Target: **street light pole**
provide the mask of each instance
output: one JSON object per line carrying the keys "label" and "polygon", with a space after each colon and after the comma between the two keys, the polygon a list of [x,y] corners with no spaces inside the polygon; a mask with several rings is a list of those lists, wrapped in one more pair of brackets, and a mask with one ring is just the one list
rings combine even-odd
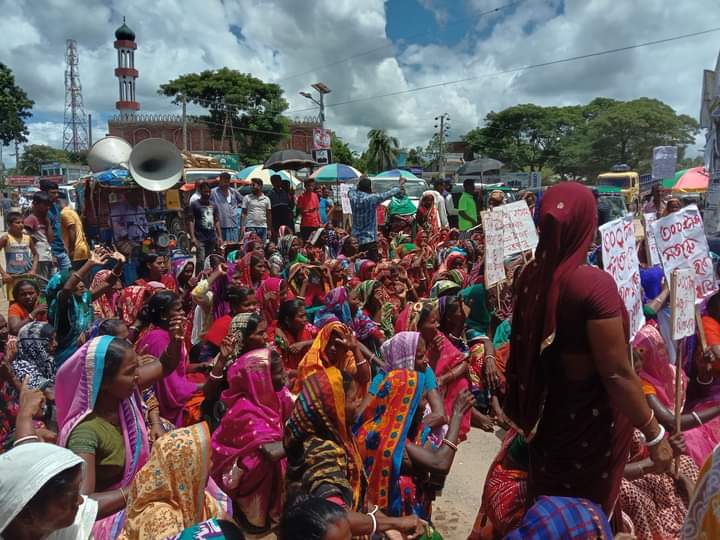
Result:
{"label": "street light pole", "polygon": [[319,95],[319,100],[313,97],[313,95],[308,92],[299,92],[300,95],[310,100],[314,103],[319,106],[320,110],[320,126],[324,131],[325,116],[325,112],[324,95],[331,92],[330,88],[323,83],[319,82],[310,86],[317,91]]}

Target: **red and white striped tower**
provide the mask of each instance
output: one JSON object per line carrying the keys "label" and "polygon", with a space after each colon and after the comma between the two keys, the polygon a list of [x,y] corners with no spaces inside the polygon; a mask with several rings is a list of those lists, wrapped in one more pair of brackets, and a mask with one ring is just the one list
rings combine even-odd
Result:
{"label": "red and white striped tower", "polygon": [[125,23],[125,18],[123,18],[123,23],[115,32],[116,41],[114,43],[114,47],[118,52],[118,66],[115,70],[115,74],[119,82],[119,99],[115,104],[121,116],[133,116],[135,112],[140,109],[140,105],[136,100],[136,93],[135,82],[138,77],[138,71],[134,65],[134,52],[137,47],[135,40],[135,34]]}

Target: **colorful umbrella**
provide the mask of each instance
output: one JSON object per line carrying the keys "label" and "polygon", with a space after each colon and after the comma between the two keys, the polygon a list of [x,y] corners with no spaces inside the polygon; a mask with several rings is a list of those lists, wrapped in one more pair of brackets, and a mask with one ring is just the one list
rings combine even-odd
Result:
{"label": "colorful umbrella", "polygon": [[380,177],[397,178],[402,177],[407,179],[418,180],[422,180],[416,176],[416,175],[409,171],[401,169],[391,169],[393,170],[384,171],[375,176]]}
{"label": "colorful umbrella", "polygon": [[350,166],[342,164],[330,164],[319,168],[310,175],[310,177],[320,183],[342,182],[359,178],[362,174],[360,171]]}
{"label": "colorful umbrella", "polygon": [[270,169],[264,169],[262,164],[247,167],[238,172],[238,178],[245,180],[250,180],[253,178],[259,178],[267,185],[271,185],[270,177],[276,174],[280,176],[283,180],[290,181],[293,187],[297,187],[301,183],[294,175],[287,171],[278,171],[276,172]]}
{"label": "colorful umbrella", "polygon": [[676,173],[676,177],[680,175],[677,179],[672,188],[673,191],[688,193],[693,192],[703,192],[708,190],[709,182],[709,174],[705,171],[703,166],[699,166]]}

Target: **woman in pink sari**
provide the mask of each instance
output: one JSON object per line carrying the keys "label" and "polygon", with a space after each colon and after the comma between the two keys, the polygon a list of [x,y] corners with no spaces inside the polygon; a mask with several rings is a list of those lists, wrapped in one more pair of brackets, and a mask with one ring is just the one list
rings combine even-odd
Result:
{"label": "woman in pink sari", "polygon": [[264,318],[268,327],[268,335],[271,341],[274,338],[280,304],[286,300],[290,300],[294,298],[293,294],[289,292],[287,283],[284,279],[277,277],[268,277],[262,281],[256,292],[257,303],[261,314]]}
{"label": "woman in pink sari", "polygon": [[[192,382],[187,378],[188,362],[186,347],[182,344],[179,351],[180,357],[175,370],[155,385],[155,392],[159,403],[161,416],[169,420],[177,427],[182,427],[198,422],[201,417],[200,407],[203,401],[202,386]],[[149,355],[160,358],[170,343],[170,321],[178,316],[182,316],[182,308],[181,301],[176,293],[164,290],[157,293],[152,297],[146,307],[148,320],[152,324],[135,345],[135,349],[139,355]]]}
{"label": "woman in pink sari", "polygon": [[286,465],[285,453],[282,445],[283,427],[292,410],[293,402],[285,383],[284,366],[279,354],[266,348],[266,336],[260,323],[250,334],[244,329],[236,333],[242,342],[242,356],[236,360],[227,373],[229,387],[222,393],[221,398],[228,409],[212,437],[212,477],[217,483],[233,500],[237,513],[235,517],[246,531],[252,534],[264,534],[279,523],[282,506]]}
{"label": "woman in pink sari", "polygon": [[[659,422],[669,431],[675,431],[675,368],[670,362],[665,343],[658,329],[653,324],[647,324],[638,332],[633,343],[635,354],[635,367],[642,382],[643,391],[649,404]],[[688,453],[700,468],[720,440],[720,403],[706,403],[698,406],[692,411],[681,414],[681,429],[685,437]],[[681,402],[684,406],[688,378],[682,373]]]}
{"label": "woman in pink sari", "polygon": [[141,407],[142,401],[139,390],[150,386],[175,370],[183,333],[182,319],[174,319],[171,327],[172,337],[160,359],[139,366],[136,354],[126,341],[109,336],[97,337],[85,344],[66,361],[57,373],[55,391],[58,426],[58,444],[66,447],[80,456],[85,461],[86,471],[82,486],[82,493],[90,496],[98,502],[98,516],[93,531],[93,539],[103,540],[116,538],[123,527],[129,487],[135,475],[146,462],[149,454],[148,436]]}

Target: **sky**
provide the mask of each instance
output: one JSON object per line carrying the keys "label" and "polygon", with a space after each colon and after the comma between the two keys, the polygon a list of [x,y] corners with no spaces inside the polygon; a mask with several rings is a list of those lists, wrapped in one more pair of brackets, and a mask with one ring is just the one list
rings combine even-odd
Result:
{"label": "sky", "polygon": [[[290,104],[288,116],[302,118],[317,115],[317,106],[298,94],[320,80],[333,90],[326,98],[326,124],[356,150],[364,149],[368,130],[383,127],[405,147],[425,146],[435,131],[435,116],[449,113],[452,141],[481,124],[487,113],[520,103],[566,105],[586,103],[598,95],[625,100],[646,96],[662,100],[679,112],[699,117],[702,70],[714,68],[720,47],[720,31],[676,41],[542,67],[530,66],[720,27],[717,0],[479,0],[157,0],[0,0],[0,61],[12,68],[17,82],[35,102],[28,143],[62,147],[64,100],[65,43],[69,37],[77,41],[85,110],[94,117],[93,139],[104,136],[117,99],[116,53],[113,48],[114,32],[125,17],[138,38],[134,65],[138,68],[137,97],[143,113],[179,114],[179,108],[157,93],[159,86],[178,75],[226,66],[281,85]],[[3,160],[8,167],[15,163],[10,148],[4,148]]]}

